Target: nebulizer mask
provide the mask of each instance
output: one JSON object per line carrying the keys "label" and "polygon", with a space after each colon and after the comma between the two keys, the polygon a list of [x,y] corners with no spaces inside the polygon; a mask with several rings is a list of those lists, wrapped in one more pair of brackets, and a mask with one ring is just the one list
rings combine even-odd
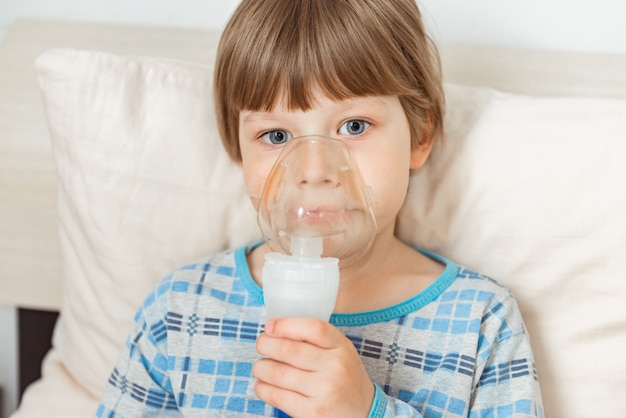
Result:
{"label": "nebulizer mask", "polygon": [[306,136],[292,139],[286,143],[275,163],[265,183],[258,208],[258,220],[261,231],[272,252],[266,255],[262,276],[265,303],[269,318],[289,316],[318,318],[327,321],[334,309],[339,285],[339,267],[346,267],[358,261],[366,254],[372,243],[376,232],[376,224],[371,206],[372,198],[370,189],[366,188],[351,158],[348,146],[343,141],[320,136]]}

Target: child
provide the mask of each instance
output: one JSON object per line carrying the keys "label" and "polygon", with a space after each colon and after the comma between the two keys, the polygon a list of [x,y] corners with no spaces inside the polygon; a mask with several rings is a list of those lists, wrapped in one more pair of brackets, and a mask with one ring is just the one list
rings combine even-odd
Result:
{"label": "child", "polygon": [[258,194],[284,143],[295,137],[314,134],[337,138],[347,143],[363,180],[372,190],[375,200],[373,208],[377,226],[375,240],[365,256],[342,269],[339,293],[331,323],[305,318],[280,318],[265,322],[261,273],[267,242],[216,254],[201,263],[181,268],[163,281],[136,314],[134,329],[111,376],[97,413],[99,417],[273,416],[278,409],[294,417],[364,417],[543,416],[543,410],[529,339],[517,306],[509,291],[490,279],[463,268],[438,255],[411,248],[394,237],[394,224],[407,192],[410,170],[422,167],[443,130],[443,94],[436,52],[425,33],[415,0],[243,0],[222,35],[215,69],[215,96],[218,121],[225,146],[230,156],[241,164],[252,202],[258,208]]}

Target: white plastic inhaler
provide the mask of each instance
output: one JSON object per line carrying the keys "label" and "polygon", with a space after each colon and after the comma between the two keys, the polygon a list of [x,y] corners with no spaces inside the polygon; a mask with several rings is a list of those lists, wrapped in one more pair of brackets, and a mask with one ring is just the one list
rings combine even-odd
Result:
{"label": "white plastic inhaler", "polygon": [[361,177],[352,161],[348,147],[343,141],[320,136],[307,136],[292,139],[287,142],[269,174],[261,194],[258,217],[259,226],[272,252],[266,254],[262,275],[263,290],[268,319],[279,317],[310,317],[328,321],[335,307],[340,279],[339,269],[354,263],[363,257],[372,244],[376,231],[376,224],[371,205],[372,199],[370,190],[364,186]]}

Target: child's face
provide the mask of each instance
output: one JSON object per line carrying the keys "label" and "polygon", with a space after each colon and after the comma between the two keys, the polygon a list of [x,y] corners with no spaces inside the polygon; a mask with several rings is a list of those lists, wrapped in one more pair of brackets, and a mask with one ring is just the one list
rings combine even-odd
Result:
{"label": "child's face", "polygon": [[285,142],[292,138],[307,135],[320,135],[343,140],[347,144],[364,183],[371,188],[374,196],[373,210],[375,214],[379,232],[393,231],[396,217],[404,201],[408,187],[410,169],[418,168],[424,163],[431,149],[430,145],[412,150],[409,124],[399,99],[393,96],[357,97],[339,101],[334,101],[326,97],[318,96],[314,106],[306,111],[289,111],[279,102],[271,112],[241,111],[239,119],[239,138],[245,182],[254,207],[258,209],[260,196],[267,177]]}

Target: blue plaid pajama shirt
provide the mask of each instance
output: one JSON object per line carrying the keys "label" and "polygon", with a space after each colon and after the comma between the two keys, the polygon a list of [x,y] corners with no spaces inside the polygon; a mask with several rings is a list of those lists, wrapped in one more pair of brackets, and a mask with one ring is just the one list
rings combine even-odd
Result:
{"label": "blue plaid pajama shirt", "polygon": [[[446,264],[445,272],[424,291],[400,304],[378,311],[354,314],[333,314],[331,320],[355,345],[376,388],[376,394],[369,417],[471,417],[543,417],[543,407],[529,339],[515,300],[508,290],[494,281],[431,253],[425,254]],[[265,313],[262,290],[251,277],[246,260],[247,246],[236,250],[218,253],[198,263],[186,266],[166,277],[148,297],[136,315],[133,329],[109,379],[97,411],[97,417],[244,417],[275,416],[275,410],[255,396],[253,388],[252,365],[259,357],[255,349],[256,338],[262,332]]]}

